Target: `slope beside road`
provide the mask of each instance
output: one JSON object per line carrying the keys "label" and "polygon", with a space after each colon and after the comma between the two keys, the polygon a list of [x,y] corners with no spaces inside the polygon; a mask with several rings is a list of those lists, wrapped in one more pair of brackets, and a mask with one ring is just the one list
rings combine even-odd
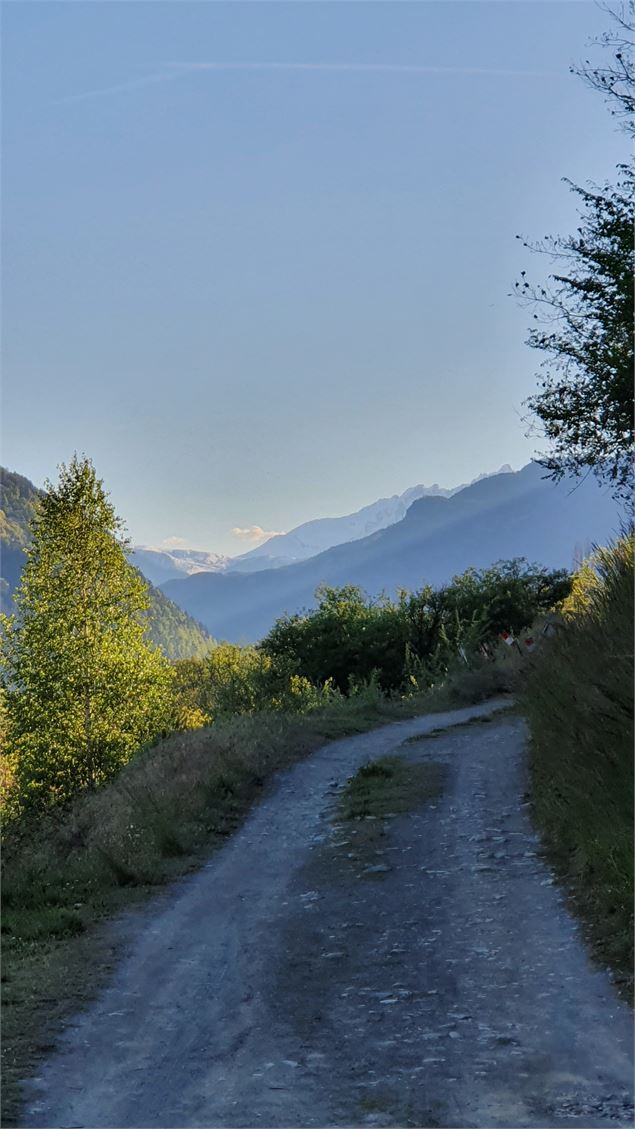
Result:
{"label": "slope beside road", "polygon": [[[57,1050],[25,1088],[24,1126],[106,1127],[195,1126],[577,1126],[632,1125],[632,1023],[630,1009],[619,1000],[607,974],[591,966],[579,932],[543,860],[528,816],[524,723],[512,714],[422,739],[437,728],[484,717],[501,702],[393,724],[371,733],[330,744],[280,776],[234,838],[199,873],[177,884],[153,905],[129,914],[113,927],[125,935],[127,954],[97,1002],[67,1026]],[[410,813],[389,815],[371,828],[343,819],[337,805],[341,787],[361,764],[389,753],[444,766],[443,794]]]}

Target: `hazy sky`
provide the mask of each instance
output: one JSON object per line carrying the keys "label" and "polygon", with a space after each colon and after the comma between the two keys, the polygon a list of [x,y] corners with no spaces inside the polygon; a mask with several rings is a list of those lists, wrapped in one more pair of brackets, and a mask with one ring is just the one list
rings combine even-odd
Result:
{"label": "hazy sky", "polygon": [[626,146],[599,97],[567,72],[608,18],[588,2],[453,2],[141,2],[4,4],[4,463],[39,483],[76,450],[90,453],[136,543],[181,538],[191,546],[234,552],[251,547],[231,534],[232,527],[284,530],[313,517],[340,514],[419,482],[452,485],[507,462],[519,467],[534,453],[521,419],[523,400],[533,389],[538,357],[523,344],[530,316],[507,297],[520,270],[541,268],[514,237],[572,229],[577,204],[560,179],[609,179]]}

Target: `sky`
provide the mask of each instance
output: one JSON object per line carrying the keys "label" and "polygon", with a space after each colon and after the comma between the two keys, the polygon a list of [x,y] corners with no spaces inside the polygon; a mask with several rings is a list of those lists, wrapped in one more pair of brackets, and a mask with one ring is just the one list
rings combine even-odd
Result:
{"label": "sky", "polygon": [[233,554],[311,518],[343,514],[419,483],[453,486],[508,462],[517,469],[531,458],[540,442],[526,437],[523,402],[534,389],[539,357],[524,344],[531,318],[509,295],[522,269],[538,279],[547,267],[515,238],[573,230],[577,201],[561,180],[609,180],[626,147],[599,95],[568,72],[608,24],[604,11],[586,0],[362,0],[318,2],[152,0],[69,3],[49,1],[3,4],[3,463],[40,484],[77,450],[91,456],[135,544],[177,544]]}

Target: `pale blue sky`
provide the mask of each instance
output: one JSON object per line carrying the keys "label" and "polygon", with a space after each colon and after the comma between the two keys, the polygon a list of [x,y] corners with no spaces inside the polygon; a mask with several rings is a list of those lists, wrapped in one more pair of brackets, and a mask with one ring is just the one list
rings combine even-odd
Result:
{"label": "pale blue sky", "polygon": [[248,549],[229,533],[234,526],[284,530],[313,517],[343,513],[419,482],[453,485],[508,461],[518,468],[534,453],[521,421],[522,401],[533,389],[537,358],[523,343],[530,316],[507,297],[520,270],[540,268],[514,238],[572,229],[576,203],[559,178],[609,179],[626,146],[599,98],[567,72],[608,19],[593,3],[536,0],[338,3],[144,2],[4,4],[4,462],[39,483],[76,449],[91,454],[136,542],[154,544],[175,536],[196,547],[232,552]]}

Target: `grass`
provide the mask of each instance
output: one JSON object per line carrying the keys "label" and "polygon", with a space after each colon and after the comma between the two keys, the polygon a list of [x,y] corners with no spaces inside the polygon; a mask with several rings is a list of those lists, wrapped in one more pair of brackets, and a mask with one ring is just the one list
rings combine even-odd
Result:
{"label": "grass", "polygon": [[[469,720],[452,725],[451,730],[452,734],[465,730],[471,730],[476,727],[488,725],[500,719],[498,711],[493,713],[470,718]],[[419,744],[448,735],[448,729],[444,727],[437,727],[423,734],[417,734],[407,738],[400,744],[405,747]],[[518,709],[511,703],[505,709],[505,718],[517,715]]]}
{"label": "grass", "polygon": [[601,963],[613,969],[624,995],[632,995],[633,961],[633,544],[625,539],[600,555],[598,576],[570,607],[565,629],[536,656],[522,701],[531,732],[530,761],[535,818],[555,869],[574,898],[571,905],[584,921],[594,954]]}
{"label": "grass", "polygon": [[417,697],[391,703],[373,688],[305,715],[267,714],[237,717],[200,730],[176,734],[156,746],[141,751],[109,785],[80,797],[75,804],[5,830],[3,857],[3,1123],[14,1124],[19,1106],[19,1081],[30,1073],[68,1014],[80,1008],[102,983],[114,958],[107,932],[99,927],[104,920],[155,893],[162,885],[194,869],[238,827],[270,776],[327,742],[435,708],[434,700]]}
{"label": "grass", "polygon": [[[101,986],[115,958],[108,932],[101,927],[105,920],[156,893],[164,884],[198,867],[239,825],[273,773],[290,765],[326,742],[369,730],[387,722],[466,704],[471,698],[451,686],[402,700],[387,700],[373,686],[348,699],[339,700],[305,715],[273,713],[232,718],[205,729],[179,733],[139,753],[109,785],[80,797],[75,803],[28,822],[5,828],[3,856],[3,987],[2,1108],[4,1125],[14,1124],[19,1106],[19,1081],[30,1074],[68,1015],[80,1008]],[[410,794],[423,796],[430,782],[419,778]],[[391,810],[401,810],[401,801],[393,794]],[[405,780],[398,774],[391,787],[398,790]],[[487,683],[480,681],[479,701]]]}
{"label": "grass", "polygon": [[525,658],[501,643],[493,661],[484,662],[479,666],[468,668],[463,664],[457,662],[444,679],[443,683],[433,689],[426,697],[428,708],[432,708],[436,711],[461,708],[468,705],[483,702],[493,697],[516,693],[523,681],[526,665]]}
{"label": "grass", "polygon": [[447,771],[446,766],[435,762],[414,762],[392,754],[363,765],[349,781],[340,798],[339,811],[340,818],[351,820],[372,818],[379,819],[391,814],[397,814],[412,810],[439,796],[443,790]]}

